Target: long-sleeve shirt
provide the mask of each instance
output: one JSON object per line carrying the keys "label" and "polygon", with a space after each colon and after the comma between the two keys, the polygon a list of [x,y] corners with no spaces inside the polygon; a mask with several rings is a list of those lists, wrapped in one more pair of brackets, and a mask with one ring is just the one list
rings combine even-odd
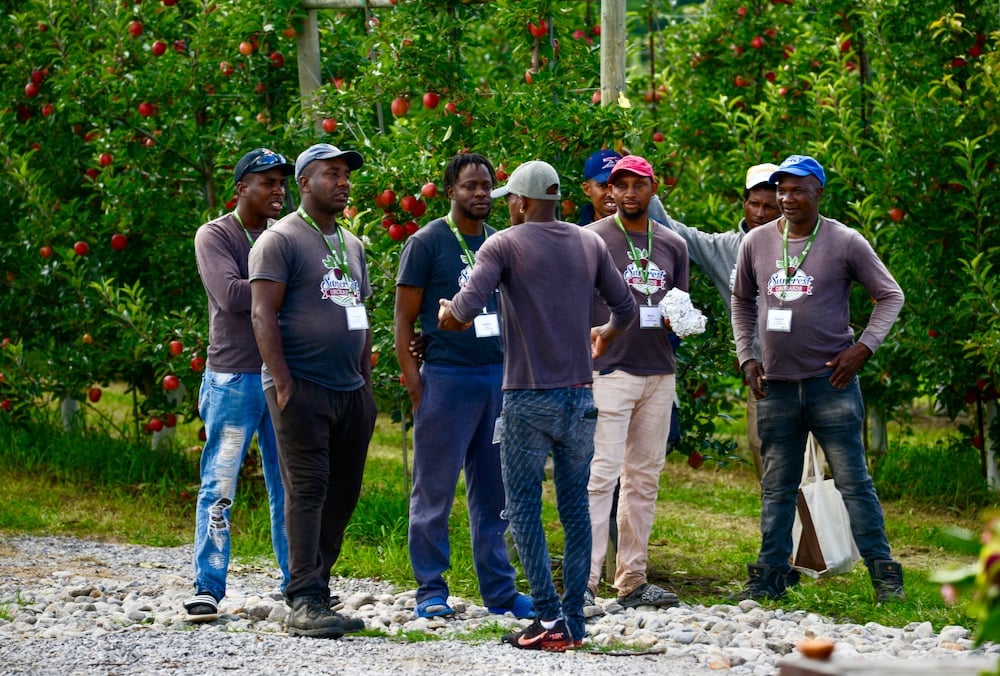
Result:
{"label": "long-sleeve shirt", "polygon": [[[798,261],[810,237],[788,238],[789,263],[796,268],[790,279],[786,278],[779,220],[754,229],[745,236],[739,250],[732,300],[732,320],[738,359],[741,366],[754,356],[752,346],[755,328],[760,336],[764,372],[769,380],[798,380],[820,375],[830,370],[825,363],[855,343],[854,333],[850,325],[850,292],[854,282],[859,283],[877,303],[859,340],[874,353],[886,337],[903,305],[904,298],[902,290],[864,237],[836,220],[822,217],[820,228],[804,262]],[[791,310],[790,331],[768,330],[768,314],[777,310]]]}
{"label": "long-sleeve shirt", "polygon": [[638,311],[632,295],[614,264],[603,241],[593,232],[562,221],[522,223],[489,237],[477,253],[475,265],[466,287],[453,297],[452,314],[461,322],[471,322],[496,288],[500,287],[504,352],[504,389],[554,389],[593,382],[590,343],[591,313],[596,288],[611,310],[613,327],[622,331],[635,319]]}

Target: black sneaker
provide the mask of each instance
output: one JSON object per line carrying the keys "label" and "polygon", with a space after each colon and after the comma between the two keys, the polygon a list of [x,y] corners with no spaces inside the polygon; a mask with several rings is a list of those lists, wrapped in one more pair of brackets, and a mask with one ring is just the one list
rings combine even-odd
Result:
{"label": "black sneaker", "polygon": [[634,608],[642,606],[669,607],[678,606],[680,602],[677,595],[651,583],[647,583],[637,588],[628,594],[617,598],[617,602],[626,608]]}
{"label": "black sneaker", "polygon": [[365,629],[365,624],[363,620],[342,614],[338,612],[333,612],[333,615],[338,618],[345,633],[354,633],[362,631]]}
{"label": "black sneaker", "polygon": [[339,638],[343,636],[345,631],[340,618],[327,607],[326,599],[319,595],[306,595],[296,597],[292,600],[291,609],[286,621],[286,631],[291,636],[303,636],[319,638]]}
{"label": "black sneaker", "polygon": [[218,602],[211,594],[204,592],[199,592],[185,601],[183,605],[186,612],[185,620],[194,623],[199,623],[215,621],[219,618]]}
{"label": "black sneaker", "polygon": [[574,642],[566,626],[564,619],[559,618],[551,629],[546,629],[538,618],[533,622],[526,629],[508,634],[501,639],[503,643],[509,644],[516,648],[528,650],[538,650],[560,652],[580,646],[582,642]]}
{"label": "black sneaker", "polygon": [[884,603],[894,599],[905,600],[905,595],[903,584],[903,573],[901,565],[896,561],[888,559],[874,561],[870,568],[870,574],[878,603]]}

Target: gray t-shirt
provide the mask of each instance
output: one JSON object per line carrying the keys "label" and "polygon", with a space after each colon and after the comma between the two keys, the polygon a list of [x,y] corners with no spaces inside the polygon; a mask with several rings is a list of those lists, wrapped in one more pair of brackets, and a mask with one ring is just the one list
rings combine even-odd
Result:
{"label": "gray t-shirt", "polygon": [[209,341],[207,366],[214,371],[225,373],[260,373],[262,362],[254,336],[250,315],[251,293],[248,277],[248,256],[251,248],[246,231],[231,212],[201,226],[196,233],[194,243],[198,269],[208,300],[209,324]]}
{"label": "gray t-shirt", "polygon": [[500,287],[505,356],[503,389],[553,389],[591,383],[593,379],[589,336],[595,288],[610,307],[615,328],[624,330],[637,315],[637,308],[629,290],[614,264],[603,241],[593,232],[562,221],[526,223],[509,228],[488,238],[477,254],[475,267],[466,287],[453,298],[452,312],[458,321],[472,321],[494,290]]}
{"label": "gray t-shirt", "polygon": [[[504,360],[500,336],[478,338],[473,328],[460,332],[439,330],[437,316],[440,298],[450,298],[466,284],[472,269],[465,259],[465,253],[445,220],[439,218],[427,224],[407,240],[401,255],[396,284],[423,289],[423,297],[419,313],[421,332],[426,339],[424,359],[427,363],[463,366],[475,366],[500,363]],[[484,243],[486,236],[475,237],[462,235],[470,251],[475,253]],[[498,294],[493,293],[485,306],[489,312],[497,313]],[[488,236],[496,232],[493,228],[485,228]]]}
{"label": "gray t-shirt", "polygon": [[[360,367],[368,330],[348,330],[346,307],[371,295],[364,249],[359,239],[342,227],[338,228],[348,260],[348,271],[336,265],[334,253],[340,251],[336,236],[325,237],[293,212],[282,219],[261,235],[251,250],[249,261],[249,279],[281,282],[287,286],[278,318],[284,355],[292,375],[337,391],[352,391],[366,384]],[[265,366],[263,370],[263,386],[268,389],[273,382]]]}
{"label": "gray t-shirt", "polygon": [[[889,332],[903,304],[904,297],[901,289],[864,237],[836,220],[821,217],[821,226],[804,262],[798,261],[810,237],[790,238],[788,244],[789,263],[797,268],[788,280],[783,269],[782,237],[776,221],[755,228],[745,236],[739,250],[732,300],[732,322],[740,367],[754,356],[752,344],[755,330],[760,334],[763,365],[767,378],[777,380],[798,380],[817,376],[830,371],[825,363],[855,343],[850,322],[850,292],[854,282],[859,283],[877,303],[859,340],[874,353]],[[791,310],[790,331],[768,330],[768,315],[776,310]]]}
{"label": "gray t-shirt", "polygon": [[[652,223],[653,241],[650,253],[648,232],[628,234],[632,247],[627,244],[625,235],[612,217],[606,217],[585,227],[599,235],[605,243],[615,264],[638,304],[647,305],[647,290],[649,304],[656,306],[672,287],[687,291],[689,280],[689,263],[687,246],[682,238],[657,222]],[[641,328],[638,318],[630,324],[626,332],[614,340],[603,355],[593,362],[595,370],[604,373],[619,370],[638,376],[671,374],[676,372],[676,361],[668,337],[668,330],[661,321],[656,329]],[[597,298],[594,305],[592,324],[596,326],[608,321],[609,311],[601,299]],[[636,253],[646,252],[648,260],[648,274],[644,282],[642,271],[632,259],[633,247]]]}

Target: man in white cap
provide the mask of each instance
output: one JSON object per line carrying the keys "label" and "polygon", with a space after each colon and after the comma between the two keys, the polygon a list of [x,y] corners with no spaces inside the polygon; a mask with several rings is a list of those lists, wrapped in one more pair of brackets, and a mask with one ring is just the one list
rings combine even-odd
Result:
{"label": "man in white cap", "polygon": [[[868,471],[862,435],[865,413],[857,373],[885,339],[905,301],[901,289],[862,234],[820,213],[819,206],[827,178],[822,167],[813,157],[794,155],[787,157],[769,179],[775,184],[782,217],[748,233],[739,248],[732,300],[732,322],[739,364],[758,406],[757,413],[764,465],[760,527],[762,538],[757,561],[748,565],[749,580],[743,596],[758,599],[779,599],[785,595],[792,549],[792,531],[807,439],[810,432],[822,446],[835,484],[848,510],[853,538],[866,564],[879,602],[904,597],[902,567],[891,558],[882,509]],[[861,336],[856,339],[850,316],[850,293],[856,281],[875,303]],[[752,347],[756,336],[760,341],[760,358]]]}
{"label": "man in white cap", "polygon": [[[637,306],[602,239],[593,232],[555,218],[561,196],[558,173],[546,162],[530,161],[515,169],[506,186],[492,192],[493,198],[507,196],[512,227],[488,238],[477,252],[476,263],[466,286],[450,300],[440,299],[439,326],[453,331],[496,321],[481,312],[492,293],[499,287],[503,312],[504,365],[501,464],[507,499],[506,509],[521,562],[530,585],[536,618],[528,628],[505,636],[503,641],[517,648],[562,651],[580,645],[585,634],[583,602],[590,562],[591,536],[587,488],[597,414],[592,395],[592,360],[636,318]],[[541,495],[545,461],[551,452],[554,462],[554,481],[560,519],[566,536],[562,570],[564,594],[560,602],[552,580],[549,554],[541,518]],[[591,315],[595,288],[612,312],[608,323],[591,328]]]}
{"label": "man in white cap", "polygon": [[[678,234],[687,243],[690,260],[712,279],[729,311],[738,248],[745,235],[753,229],[778,218],[780,213],[775,195],[775,186],[769,182],[770,176],[778,167],[774,164],[767,163],[751,166],[746,173],[742,200],[743,216],[735,230],[718,233],[708,233],[686,225],[670,218],[657,203],[650,203],[650,216]],[[756,400],[749,395],[747,409],[748,441],[758,478],[762,475],[763,467],[760,455],[761,442],[756,427]]]}
{"label": "man in white cap", "polygon": [[294,165],[302,206],[266,230],[251,250],[248,269],[252,295],[251,318],[263,361],[263,385],[278,442],[280,467],[286,493],[286,524],[289,553],[290,581],[284,593],[291,610],[286,624],[289,635],[336,638],[364,627],[360,621],[331,611],[330,576],[341,549],[344,533],[359,497],[367,451],[377,414],[371,383],[371,335],[364,301],[371,293],[362,242],[337,222],[349,200],[351,172],[363,166],[361,154],[318,143],[300,154]]}

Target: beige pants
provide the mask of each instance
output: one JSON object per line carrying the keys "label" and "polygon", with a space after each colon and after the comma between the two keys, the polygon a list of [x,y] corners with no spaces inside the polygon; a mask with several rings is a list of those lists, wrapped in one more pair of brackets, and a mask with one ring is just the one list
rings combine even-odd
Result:
{"label": "beige pants", "polygon": [[616,484],[621,480],[617,513],[618,541],[617,561],[614,586],[622,596],[646,583],[648,541],[653,523],[658,490],[659,475],[665,460],[664,450],[670,427],[671,405],[675,396],[675,375],[638,376],[616,371],[609,375],[594,375],[593,393],[595,404],[599,411],[595,434],[594,454],[588,488],[593,540],[589,584],[591,590],[596,590],[607,549],[610,514]]}

